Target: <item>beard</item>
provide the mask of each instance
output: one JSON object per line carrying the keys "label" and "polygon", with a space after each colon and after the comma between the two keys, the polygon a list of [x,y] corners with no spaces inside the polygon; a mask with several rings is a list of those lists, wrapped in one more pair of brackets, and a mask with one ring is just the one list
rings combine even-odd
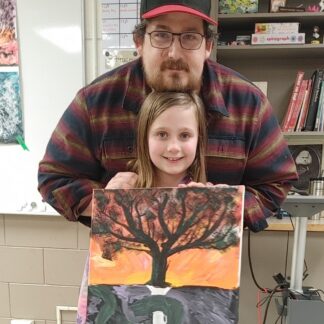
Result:
{"label": "beard", "polygon": [[[165,91],[177,91],[182,92],[195,91],[199,91],[201,84],[201,76],[197,77],[190,73],[190,68],[188,64],[179,59],[180,60],[168,60],[163,62],[160,67],[154,69],[149,69],[144,65],[144,72],[146,80],[149,86],[156,91],[162,92]],[[185,80],[181,75],[184,71],[188,76]],[[168,76],[163,72],[168,70],[173,72],[168,74]]]}

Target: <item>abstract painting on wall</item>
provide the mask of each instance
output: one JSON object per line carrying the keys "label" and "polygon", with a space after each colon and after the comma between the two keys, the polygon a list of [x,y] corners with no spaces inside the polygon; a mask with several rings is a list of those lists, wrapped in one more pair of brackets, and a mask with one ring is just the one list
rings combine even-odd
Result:
{"label": "abstract painting on wall", "polygon": [[17,44],[16,21],[16,0],[0,0],[0,65],[18,65],[18,48]]}
{"label": "abstract painting on wall", "polygon": [[22,136],[23,132],[23,122],[20,101],[19,72],[17,67],[10,67],[6,68],[2,67],[0,70],[0,143],[17,143],[17,136]]}
{"label": "abstract painting on wall", "polygon": [[171,188],[94,190],[93,198],[92,222],[90,244],[87,313],[87,323],[127,323],[131,324],[148,323],[159,324],[163,323],[176,324],[213,323],[217,324],[238,323],[238,314],[241,252],[243,223],[244,186],[226,186],[218,185],[213,187],[199,188]]}
{"label": "abstract painting on wall", "polygon": [[23,134],[23,124],[20,94],[20,86],[18,62],[18,51],[16,25],[16,0],[0,0],[0,144],[17,143],[17,138],[22,138]]}

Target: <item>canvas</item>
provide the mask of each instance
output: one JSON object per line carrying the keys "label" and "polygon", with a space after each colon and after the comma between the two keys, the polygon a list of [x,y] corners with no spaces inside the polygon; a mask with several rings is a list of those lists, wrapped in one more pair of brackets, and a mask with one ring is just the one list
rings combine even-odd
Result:
{"label": "canvas", "polygon": [[217,323],[222,324],[238,322],[238,313],[241,251],[243,222],[243,204],[244,186],[216,186],[205,188],[171,188],[94,190],[91,236],[90,243],[87,315],[87,323],[135,324],[139,323],[170,324]]}
{"label": "canvas", "polygon": [[21,106],[20,95],[20,88],[18,68],[16,67],[0,67],[0,144],[7,143],[13,143],[17,142],[16,137],[19,136],[23,136],[23,123]]}

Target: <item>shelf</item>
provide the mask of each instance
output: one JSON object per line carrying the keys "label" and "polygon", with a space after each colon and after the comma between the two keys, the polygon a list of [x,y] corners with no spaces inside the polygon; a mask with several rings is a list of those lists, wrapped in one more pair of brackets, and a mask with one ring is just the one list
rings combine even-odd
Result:
{"label": "shelf", "polygon": [[304,45],[238,45],[234,46],[218,45],[217,48],[217,57],[219,60],[226,59],[250,59],[261,58],[259,59],[270,58],[272,59],[277,58],[281,59],[294,58],[303,58],[307,57],[318,58],[324,58],[324,44],[315,45],[313,44],[306,44]]}
{"label": "shelf", "polygon": [[[294,228],[291,223],[289,218],[278,219],[273,217],[268,219],[268,224],[269,224],[268,228],[265,229],[268,231],[292,231],[295,229]],[[322,218],[319,220],[308,220],[307,225],[307,231],[312,232],[324,232],[324,219]],[[296,219],[292,218],[293,224],[295,224],[295,220]]]}
{"label": "shelf", "polygon": [[324,144],[324,132],[314,132],[308,131],[310,132],[285,132],[284,135],[285,138],[289,144],[298,144],[302,145],[307,144],[311,145],[318,144]]}
{"label": "shelf", "polygon": [[219,14],[218,19],[220,28],[232,29],[235,26],[241,25],[248,26],[249,24],[253,24],[257,22],[300,22],[301,24],[312,25],[319,25],[323,24],[324,18],[324,12],[294,12],[290,13],[262,13],[240,14]]}

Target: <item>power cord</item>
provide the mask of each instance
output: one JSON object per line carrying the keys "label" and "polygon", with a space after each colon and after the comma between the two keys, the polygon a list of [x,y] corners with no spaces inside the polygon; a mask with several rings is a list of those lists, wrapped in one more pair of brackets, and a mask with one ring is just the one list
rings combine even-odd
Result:
{"label": "power cord", "polygon": [[[266,306],[262,324],[266,324],[268,314],[268,310],[273,296],[277,293],[287,291],[289,285],[285,278],[286,277],[288,257],[289,237],[289,232],[288,232],[286,248],[285,267],[285,276],[284,278],[281,274],[277,274],[273,276],[277,284],[274,288],[266,288],[261,286],[256,279],[253,268],[251,254],[251,232],[248,228],[248,258],[249,266],[253,282],[260,291],[264,293],[269,294],[257,303],[256,307],[259,308],[265,304]],[[282,322],[284,314],[284,305],[283,307],[277,319],[275,320],[277,324],[280,317]]]}

